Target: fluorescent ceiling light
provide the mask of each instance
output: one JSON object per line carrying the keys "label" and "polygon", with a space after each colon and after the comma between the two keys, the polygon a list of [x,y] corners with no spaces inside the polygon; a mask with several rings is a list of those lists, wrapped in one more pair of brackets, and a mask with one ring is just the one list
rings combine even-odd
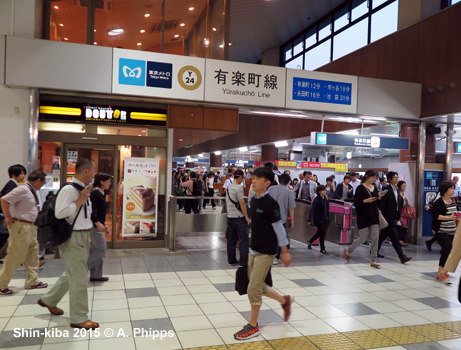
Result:
{"label": "fluorescent ceiling light", "polygon": [[339,134],[350,135],[360,135],[358,131],[359,130],[346,130],[348,131],[343,131],[339,132]]}
{"label": "fluorescent ceiling light", "polygon": [[122,28],[118,29],[114,29],[108,32],[108,35],[115,36],[120,35],[124,33],[124,29],[120,29]]}
{"label": "fluorescent ceiling light", "polygon": [[256,153],[261,151],[258,150],[253,150],[249,151],[249,153]]}
{"label": "fluorescent ceiling light", "polygon": [[288,142],[286,141],[277,141],[279,142],[274,142],[275,147],[284,147],[288,146]]}
{"label": "fluorescent ceiling light", "polygon": [[199,154],[198,156],[199,158],[203,158],[205,156],[203,154]]}
{"label": "fluorescent ceiling light", "polygon": [[239,150],[241,152],[248,152],[248,147],[240,147]]}
{"label": "fluorescent ceiling light", "polygon": [[305,115],[300,114],[290,113],[285,113],[271,112],[267,112],[255,111],[257,112],[253,112],[253,114],[267,115],[278,116],[299,117],[303,117]]}
{"label": "fluorescent ceiling light", "polygon": [[215,155],[220,155],[223,153],[221,151],[217,151],[216,150]]}
{"label": "fluorescent ceiling light", "polygon": [[398,138],[399,136],[400,135],[390,134],[386,134],[376,133],[372,133],[369,135],[376,136],[392,137]]}

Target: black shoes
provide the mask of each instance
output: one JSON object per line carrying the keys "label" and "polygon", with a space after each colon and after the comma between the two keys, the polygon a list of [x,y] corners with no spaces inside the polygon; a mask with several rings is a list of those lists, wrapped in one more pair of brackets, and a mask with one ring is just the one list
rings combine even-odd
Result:
{"label": "black shoes", "polygon": [[400,259],[402,264],[403,264],[411,260],[412,258],[413,257],[402,256],[404,257]]}
{"label": "black shoes", "polygon": [[426,246],[428,250],[428,251],[432,252],[432,249],[430,241],[425,241]]}
{"label": "black shoes", "polygon": [[325,255],[329,255],[327,251],[325,250],[320,250],[320,254],[321,253]]}
{"label": "black shoes", "polygon": [[311,244],[308,244],[307,249],[312,250],[312,248]]}
{"label": "black shoes", "polygon": [[90,276],[90,282],[104,282],[109,280],[109,278],[108,277],[92,278]]}

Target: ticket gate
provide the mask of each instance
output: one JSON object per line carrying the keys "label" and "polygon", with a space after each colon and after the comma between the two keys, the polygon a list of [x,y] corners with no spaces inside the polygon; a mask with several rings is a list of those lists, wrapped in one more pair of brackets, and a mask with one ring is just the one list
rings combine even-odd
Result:
{"label": "ticket gate", "polygon": [[[356,230],[356,210],[352,203],[350,202],[338,200],[330,200],[330,214],[325,237],[325,240],[338,244],[350,244],[354,241],[354,237]],[[307,220],[311,209],[311,201],[300,199],[296,199],[296,207],[294,211],[295,220],[295,224],[290,234],[291,238],[302,242],[307,243],[309,240],[315,233],[316,228],[307,224]]]}

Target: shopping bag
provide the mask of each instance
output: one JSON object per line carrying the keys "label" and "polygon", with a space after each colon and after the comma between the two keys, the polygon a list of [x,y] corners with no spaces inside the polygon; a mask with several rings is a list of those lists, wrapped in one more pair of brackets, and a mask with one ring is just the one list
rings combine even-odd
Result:
{"label": "shopping bag", "polygon": [[[248,285],[249,283],[248,274],[248,270],[247,266],[242,266],[237,269],[236,273],[235,290],[240,294],[238,295],[243,295],[247,294]],[[265,284],[271,287],[273,286],[273,283],[271,275],[271,269],[269,269],[269,271],[265,279]]]}

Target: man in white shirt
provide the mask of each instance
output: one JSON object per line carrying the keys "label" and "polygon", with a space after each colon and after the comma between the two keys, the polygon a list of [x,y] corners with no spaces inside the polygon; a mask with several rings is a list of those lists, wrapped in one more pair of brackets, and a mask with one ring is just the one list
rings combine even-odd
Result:
{"label": "man in white shirt", "polygon": [[[250,222],[248,217],[247,210],[244,200],[244,193],[241,184],[244,180],[244,174],[242,170],[236,170],[234,173],[234,179],[233,183],[229,185],[226,191],[227,219],[227,228],[226,232],[227,244],[227,253],[229,265],[235,265],[246,266],[248,261],[249,243],[247,228]],[[237,240],[239,243],[239,261],[236,257],[236,250]],[[240,204],[240,209],[237,209],[236,204]]]}
{"label": "man in white shirt", "polygon": [[4,261],[4,265],[0,272],[0,295],[8,295],[14,292],[7,287],[17,268],[22,264],[26,271],[25,289],[47,288],[47,284],[39,281],[38,277],[39,263],[38,253],[37,230],[35,223],[40,207],[37,191],[45,184],[45,173],[39,170],[35,170],[29,174],[27,183],[16,187],[10,192],[1,198],[1,204],[3,212],[5,216],[5,226],[9,229],[10,235],[7,255]]}
{"label": "man in white shirt", "polygon": [[[80,192],[73,186],[66,186],[61,189],[56,199],[55,216],[59,219],[65,218],[71,224],[75,221],[71,237],[59,247],[60,256],[65,266],[66,270],[44,296],[38,300],[38,304],[47,308],[54,315],[63,315],[63,310],[56,306],[68,291],[70,291],[70,313],[71,327],[75,328],[94,329],[99,327],[98,323],[89,320],[88,295],[87,287],[88,277],[88,270],[87,263],[89,251],[89,234],[93,224],[91,217],[92,212],[89,189],[85,187],[93,181],[96,168],[92,160],[83,157],[76,163],[76,175],[71,181],[83,188]],[[104,232],[104,226],[99,222],[94,223],[100,232]]]}
{"label": "man in white shirt", "polygon": [[356,189],[360,184],[361,183],[359,179],[360,175],[358,173],[354,173],[352,174],[351,175],[351,180],[350,184],[353,188],[353,195],[355,195]]}
{"label": "man in white shirt", "polygon": [[454,185],[454,193],[453,197],[456,199],[458,199],[459,195],[459,187],[458,183],[459,179],[458,176],[454,176],[452,180],[452,182]]}

